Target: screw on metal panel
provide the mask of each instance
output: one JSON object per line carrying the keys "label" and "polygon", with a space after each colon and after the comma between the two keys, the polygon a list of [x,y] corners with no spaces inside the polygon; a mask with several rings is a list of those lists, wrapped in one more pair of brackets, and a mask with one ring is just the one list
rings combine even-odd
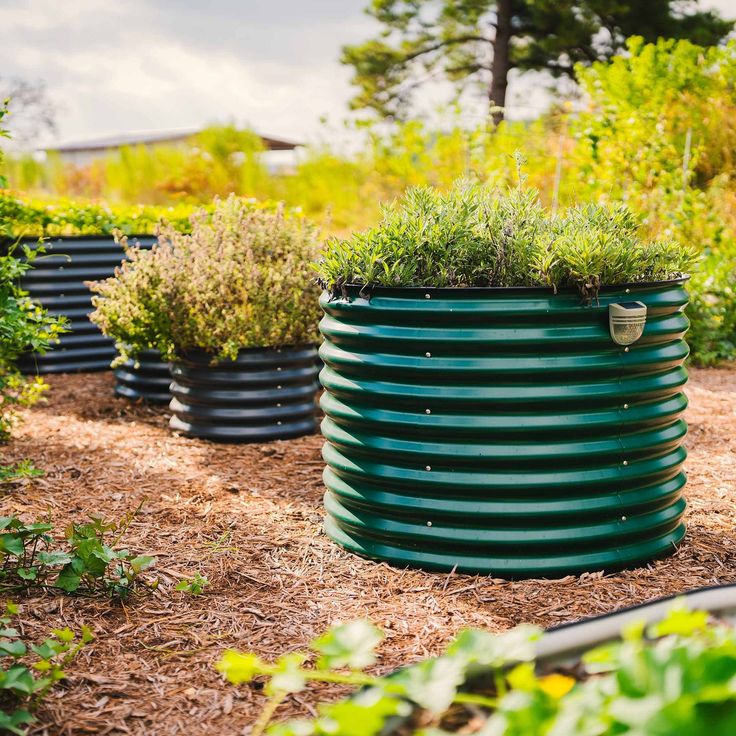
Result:
{"label": "screw on metal panel", "polygon": [[431,466],[427,465],[426,467],[425,465],[425,470],[427,471],[431,471]]}
{"label": "screw on metal panel", "polygon": [[622,521],[626,521],[627,519],[627,517],[626,516],[622,516],[621,519]]}
{"label": "screw on metal panel", "polygon": [[429,358],[431,357],[431,353],[430,352],[426,352],[425,355],[425,357]]}
{"label": "screw on metal panel", "polygon": [[429,299],[431,298],[430,294],[425,294],[425,299]]}
{"label": "screw on metal panel", "polygon": [[629,406],[626,402],[623,406],[624,409],[628,409],[629,407]]}
{"label": "screw on metal panel", "polygon": [[630,350],[630,349],[628,346],[624,348],[624,352],[629,352]]}
{"label": "screw on metal panel", "polygon": [[431,414],[431,410],[430,409],[426,409],[425,412],[427,415]]}
{"label": "screw on metal panel", "polygon": [[630,288],[626,288],[625,291],[625,293],[628,293],[626,294],[630,293]]}
{"label": "screw on metal panel", "polygon": [[282,425],[282,422],[281,421],[277,421],[277,425],[280,426]]}
{"label": "screw on metal panel", "polygon": [[432,527],[432,525],[433,525],[431,521],[427,521],[427,525],[428,527]]}
{"label": "screw on metal panel", "polygon": [[624,460],[622,464],[625,466],[628,466],[628,461],[626,460]]}

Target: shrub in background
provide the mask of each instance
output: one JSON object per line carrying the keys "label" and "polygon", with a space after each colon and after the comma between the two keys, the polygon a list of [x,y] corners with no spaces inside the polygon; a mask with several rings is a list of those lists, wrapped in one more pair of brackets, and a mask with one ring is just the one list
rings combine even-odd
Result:
{"label": "shrub in background", "polygon": [[129,260],[121,265],[113,278],[91,284],[95,308],[92,318],[107,335],[115,339],[124,359],[147,349],[156,349],[169,361],[201,349],[216,359],[236,359],[239,349],[315,343],[319,316],[318,290],[312,279],[311,265],[319,249],[316,229],[304,218],[279,207],[275,210],[254,208],[250,203],[233,195],[224,201],[216,201],[211,214],[203,210],[192,215],[192,234],[182,234],[169,225],[162,228],[152,250],[128,249]]}
{"label": "shrub in background", "polygon": [[154,234],[159,223],[165,221],[178,230],[187,231],[190,227],[189,219],[195,208],[191,205],[181,205],[161,207],[143,205],[111,207],[103,204],[78,202],[71,200],[60,200],[53,202],[28,200],[12,194],[0,192],[0,235],[7,238],[100,235],[111,235],[115,229],[129,235]]}

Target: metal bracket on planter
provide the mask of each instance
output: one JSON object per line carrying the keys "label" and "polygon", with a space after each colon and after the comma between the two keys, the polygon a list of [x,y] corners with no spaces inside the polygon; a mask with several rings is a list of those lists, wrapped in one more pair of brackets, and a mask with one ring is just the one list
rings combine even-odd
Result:
{"label": "metal bracket on planter", "polygon": [[609,305],[609,328],[612,341],[618,345],[628,346],[640,339],[643,333],[647,314],[647,308],[645,304],[639,301],[629,301],[620,303],[613,303]]}

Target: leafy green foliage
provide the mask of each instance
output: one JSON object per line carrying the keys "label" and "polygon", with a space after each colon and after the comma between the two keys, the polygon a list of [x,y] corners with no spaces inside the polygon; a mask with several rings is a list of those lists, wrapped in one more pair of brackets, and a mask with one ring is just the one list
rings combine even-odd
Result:
{"label": "leafy green foliage", "polygon": [[175,587],[176,591],[184,592],[196,596],[200,595],[204,592],[204,588],[210,585],[210,581],[197,570],[192,578],[183,578]]}
{"label": "leafy green foliage", "polygon": [[53,630],[51,636],[39,644],[28,645],[19,631],[11,625],[18,612],[18,606],[8,602],[4,615],[0,617],[0,731],[24,736],[28,728],[35,720],[33,712],[56,684],[64,678],[66,668],[70,665],[81,649],[91,642],[94,638],[90,629],[84,626],[78,635],[68,628]]}
{"label": "leafy green foliage", "polygon": [[[269,701],[253,732],[257,736],[266,730],[278,705],[288,693],[303,691],[311,681],[349,684],[361,689],[347,700],[319,706],[317,718],[274,725],[267,732],[273,736],[375,736],[392,733],[438,736],[456,732],[495,736],[564,736],[575,734],[650,736],[678,736],[682,734],[731,733],[736,727],[736,630],[722,624],[709,622],[707,613],[675,607],[664,620],[645,631],[642,625],[629,626],[622,639],[587,652],[574,672],[538,671],[534,661],[536,642],[542,634],[534,628],[523,626],[500,635],[474,630],[462,632],[444,655],[408,666],[384,677],[369,675],[362,668],[373,663],[373,649],[381,636],[369,623],[360,621],[335,627],[311,645],[312,652],[289,653],[271,664],[254,655],[227,651],[216,667],[233,685],[266,676]],[[313,667],[306,664],[314,654],[323,652],[326,646],[340,654],[335,660],[319,659]],[[351,666],[352,654],[360,656]]]}
{"label": "leafy green foliage", "polygon": [[519,188],[500,196],[487,187],[461,182],[446,193],[428,188],[410,189],[401,201],[385,209],[380,225],[344,240],[330,240],[318,268],[322,283],[335,294],[347,283],[370,286],[491,287],[529,286],[578,287],[586,298],[595,297],[601,285],[675,278],[688,271],[695,261],[693,250],[668,241],[644,243],[637,237],[638,219],[623,206],[590,205],[571,209],[562,217],[547,216],[534,191]]}
{"label": "leafy green foliage", "polygon": [[354,68],[353,84],[360,90],[350,105],[355,109],[370,108],[383,116],[406,117],[413,90],[425,80],[436,79],[439,74],[454,83],[459,93],[473,85],[489,91],[490,101],[504,107],[507,75],[510,69],[547,71],[556,76],[574,74],[576,63],[587,64],[597,59],[606,59],[621,49],[623,39],[637,32],[651,42],[660,37],[690,38],[704,45],[715,45],[732,30],[733,23],[722,19],[713,11],[695,11],[690,7],[684,9],[671,0],[649,0],[644,7],[640,2],[613,0],[558,0],[553,3],[530,0],[457,2],[453,0],[372,0],[365,9],[380,25],[379,36],[362,44],[343,47],[342,63]]}
{"label": "leafy green foliage", "polygon": [[115,229],[129,235],[154,234],[162,221],[179,230],[187,231],[191,228],[189,220],[194,208],[190,205],[159,207],[142,205],[130,206],[110,206],[66,200],[50,202],[28,200],[12,194],[0,192],[0,235],[8,238],[95,235],[112,234]]}
{"label": "leafy green foliage", "polygon": [[22,479],[34,478],[43,476],[44,472],[35,466],[31,460],[23,460],[15,464],[7,466],[0,465],[0,484],[5,483],[10,483]]}
{"label": "leafy green foliage", "polygon": [[135,511],[118,522],[108,522],[93,516],[89,522],[70,525],[65,531],[65,544],[59,545],[52,536],[53,524],[46,522],[27,523],[15,516],[0,517],[0,591],[27,591],[33,589],[56,589],[85,595],[102,594],[119,599],[127,598],[141,584],[146,584],[141,575],[156,561],[153,557],[143,555],[137,556],[127,550],[116,549],[118,543],[134,516]]}
{"label": "leafy green foliage", "polygon": [[38,377],[24,377],[16,367],[16,359],[28,350],[45,353],[64,329],[64,319],[50,316],[46,310],[31,300],[18,284],[22,274],[32,267],[33,260],[43,253],[43,248],[32,249],[23,246],[24,259],[15,257],[15,247],[11,246],[0,252],[0,440],[7,438],[18,407],[31,405],[39,399],[47,385]]}
{"label": "leafy green foliage", "polygon": [[203,350],[216,359],[236,359],[239,349],[309,343],[316,340],[318,315],[317,290],[310,277],[310,264],[318,252],[317,232],[306,219],[286,212],[282,206],[273,212],[256,208],[234,195],[226,200],[217,202],[211,215],[202,210],[192,217],[192,234],[184,235],[170,227],[163,229],[153,250],[128,249],[129,260],[118,269],[115,277],[90,285],[97,295],[93,299],[96,310],[91,317],[105,333],[115,339],[122,356],[126,357],[147,349],[156,349],[168,360],[195,350]]}

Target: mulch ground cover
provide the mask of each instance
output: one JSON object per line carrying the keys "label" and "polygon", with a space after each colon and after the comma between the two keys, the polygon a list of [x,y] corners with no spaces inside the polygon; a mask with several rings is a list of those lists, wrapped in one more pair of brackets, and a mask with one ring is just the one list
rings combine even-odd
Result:
{"label": "mulch ground cover", "polygon": [[[46,475],[3,487],[2,514],[17,513],[27,520],[50,516],[59,530],[91,513],[117,519],[144,502],[123,541],[135,553],[155,555],[159,589],[121,603],[51,593],[22,599],[22,629],[42,638],[53,627],[91,625],[97,636],[69,669],[69,676],[40,708],[36,734],[247,734],[265,699],[257,685],[236,689],[224,683],[212,667],[226,647],[237,647],[269,658],[303,646],[335,621],[367,616],[386,631],[379,672],[439,652],[461,627],[474,626],[500,631],[522,622],[550,626],[696,587],[736,581],[736,369],[692,370],[690,384],[687,537],[674,556],[640,569],[610,575],[590,574],[560,579],[512,582],[492,578],[402,570],[354,557],[337,548],[322,533],[320,436],[245,446],[221,445],[174,436],[168,431],[166,410],[133,405],[112,395],[113,378],[109,373],[51,377],[47,403],[26,411],[11,443],[0,448],[4,462],[30,458]],[[313,714],[317,700],[336,696],[337,690],[324,687],[289,699],[279,710],[281,716]],[[200,598],[174,591],[177,581],[199,571],[212,582]]]}

